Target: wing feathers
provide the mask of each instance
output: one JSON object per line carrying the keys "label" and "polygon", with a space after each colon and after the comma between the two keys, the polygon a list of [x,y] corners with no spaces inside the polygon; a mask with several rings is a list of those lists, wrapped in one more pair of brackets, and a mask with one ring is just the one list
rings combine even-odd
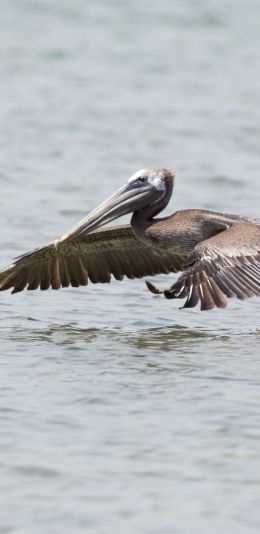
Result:
{"label": "wing feathers", "polygon": [[[40,278],[41,280],[40,285],[40,289],[42,290],[46,290],[50,288],[51,283],[50,262],[48,261],[40,265],[39,270],[40,268]],[[28,283],[28,278],[27,281]]]}
{"label": "wing feathers", "polygon": [[33,269],[33,266],[30,270],[29,275],[28,277],[29,281],[27,288],[29,290],[34,290],[38,288],[40,281],[40,271]]}
{"label": "wing feathers", "polygon": [[[67,263],[65,258],[62,254],[61,257],[59,259],[59,269],[61,284],[62,287],[68,287],[70,284],[70,277],[68,272]],[[50,284],[45,288],[44,286],[43,288],[41,283],[41,289],[46,289],[48,288]]]}
{"label": "wing feathers", "polygon": [[137,239],[129,225],[124,225],[119,227],[110,228],[93,232],[77,241],[69,242],[56,242],[46,246],[27,253],[17,258],[10,267],[0,272],[0,290],[13,289],[13,293],[21,291],[27,287],[28,291],[40,287],[41,291],[50,288],[57,290],[61,287],[87,285],[89,280],[94,283],[109,283],[113,274],[115,279],[122,280],[124,276],[130,278],[139,278],[144,276],[179,271],[184,262],[184,258],[166,250],[154,249]]}
{"label": "wing feathers", "polygon": [[[51,264],[51,269],[50,267],[51,273],[51,283],[52,289],[58,290],[61,286],[60,274],[59,265],[59,261],[57,257],[56,257],[52,259]],[[39,269],[38,274],[39,282],[40,284],[40,279],[41,269]]]}
{"label": "wing feathers", "polygon": [[[184,308],[193,308],[200,302],[202,310],[209,310],[215,307],[226,308],[229,298],[235,297],[242,300],[260,294],[260,227],[252,223],[239,221],[226,230],[197,245],[188,259],[175,253],[170,249],[151,247],[136,238],[130,226],[127,225],[95,231],[76,241],[56,242],[25,254],[16,259],[10,267],[0,271],[0,292],[11,288],[13,294],[24,289],[33,290],[39,287],[42,291],[51,288],[56,290],[62,287],[87,285],[89,280],[93,283],[109,283],[112,276],[119,281],[125,276],[130,278],[140,278],[148,275],[163,274],[183,270],[186,260],[186,269],[174,285],[163,293],[168,298],[185,298]],[[154,293],[161,293],[149,282],[147,287]]]}
{"label": "wing feathers", "polygon": [[202,310],[208,310],[215,306],[222,308],[227,307],[227,298],[236,297],[242,300],[254,296],[260,296],[260,227],[247,222],[240,222],[221,233],[197,245],[187,261],[188,267],[173,286],[163,294],[168,298],[182,298],[186,297],[185,308],[194,307],[200,301]]}

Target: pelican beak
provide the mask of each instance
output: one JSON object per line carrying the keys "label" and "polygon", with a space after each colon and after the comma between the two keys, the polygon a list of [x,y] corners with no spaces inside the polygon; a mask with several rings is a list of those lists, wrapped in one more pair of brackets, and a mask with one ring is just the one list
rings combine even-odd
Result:
{"label": "pelican beak", "polygon": [[88,234],[90,232],[97,228],[106,224],[117,218],[145,207],[152,201],[157,198],[158,192],[154,186],[148,183],[142,184],[127,183],[126,185],[121,188],[84,218],[66,234],[60,238],[59,242],[73,240]]}

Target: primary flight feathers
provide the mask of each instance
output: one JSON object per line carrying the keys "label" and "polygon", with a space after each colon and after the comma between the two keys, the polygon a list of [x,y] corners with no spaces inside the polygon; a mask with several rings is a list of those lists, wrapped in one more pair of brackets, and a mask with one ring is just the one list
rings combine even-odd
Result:
{"label": "primary flight feathers", "polygon": [[[71,286],[75,287],[87,285],[89,280],[94,283],[109,283],[112,275],[115,279],[134,278],[183,271],[175,283],[168,289],[163,291],[156,288],[151,282],[147,282],[148,288],[155,294],[163,293],[166,298],[186,298],[184,307],[194,307],[200,302],[202,311],[216,307],[225,308],[229,298],[234,297],[241,299],[260,295],[260,221],[253,219],[201,210],[181,210],[166,218],[156,217],[168,203],[172,193],[175,172],[171,169],[145,169],[132,176],[124,186],[85,218],[67,234],[46,246],[38,248],[19,257],[8,267],[0,271],[0,292],[11,288],[13,294],[24,289],[33,290],[39,288],[43,290]],[[100,227],[121,216],[132,212],[131,225],[125,225],[100,229]]]}

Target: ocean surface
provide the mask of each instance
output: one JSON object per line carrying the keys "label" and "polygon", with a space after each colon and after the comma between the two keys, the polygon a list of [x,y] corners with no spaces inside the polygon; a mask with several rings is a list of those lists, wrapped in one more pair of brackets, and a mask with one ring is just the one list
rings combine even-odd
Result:
{"label": "ocean surface", "polygon": [[[208,312],[178,310],[180,303],[150,295],[143,280],[126,281],[55,292],[1,293],[0,300],[0,534],[110,534],[115,532],[150,534],[242,534],[260,533],[260,300],[231,301],[228,309]],[[260,6],[259,0],[123,0],[10,0],[1,3],[0,32],[0,185],[1,265],[8,264],[14,256],[58,237],[126,181],[133,172],[144,167],[175,167],[176,173],[175,192],[166,212],[192,207],[260,216]],[[159,285],[172,285],[176,275],[155,278]]]}

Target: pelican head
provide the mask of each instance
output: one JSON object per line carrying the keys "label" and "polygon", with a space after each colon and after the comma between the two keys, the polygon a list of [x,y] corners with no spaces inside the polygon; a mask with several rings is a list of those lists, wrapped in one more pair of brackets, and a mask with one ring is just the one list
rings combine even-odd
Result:
{"label": "pelican head", "polygon": [[131,176],[125,185],[118,190],[83,219],[68,233],[61,238],[61,241],[69,240],[73,240],[88,234],[89,232],[114,220],[124,215],[138,211],[149,205],[155,205],[165,197],[169,188],[172,189],[175,173],[173,169],[142,169]]}

